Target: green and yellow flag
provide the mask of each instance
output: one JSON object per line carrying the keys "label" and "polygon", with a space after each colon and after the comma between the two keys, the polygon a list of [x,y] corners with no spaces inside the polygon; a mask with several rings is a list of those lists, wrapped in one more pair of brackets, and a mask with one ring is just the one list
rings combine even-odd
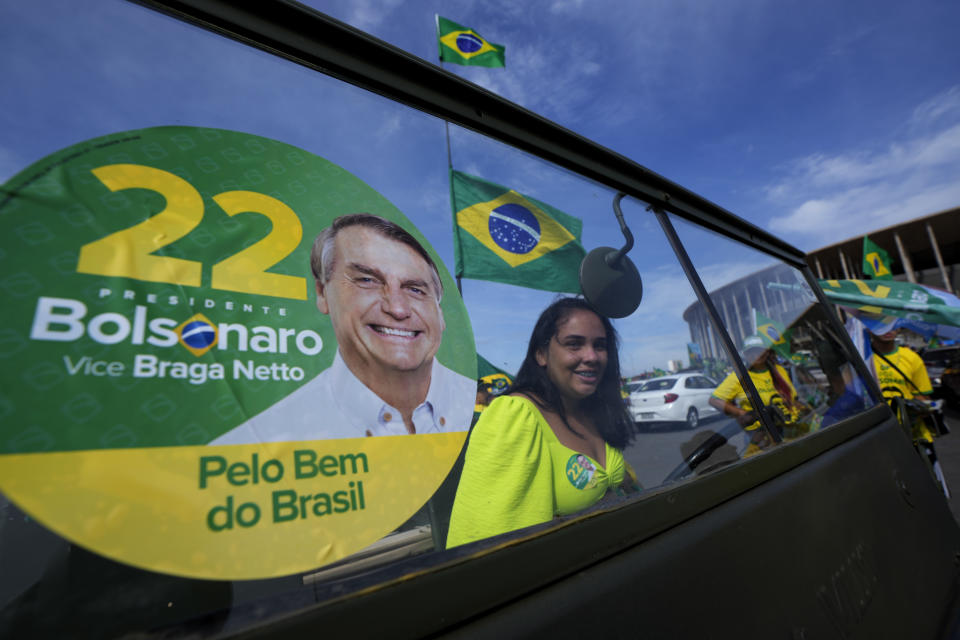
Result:
{"label": "green and yellow flag", "polygon": [[475,31],[437,15],[437,31],[440,60],[444,62],[449,62],[464,65],[490,67],[505,67],[505,47],[487,41]]}
{"label": "green and yellow flag", "polygon": [[586,253],[580,243],[582,221],[541,202],[510,189],[451,169],[451,198],[454,220],[456,275],[460,277],[493,281],[556,292],[580,293],[579,266]]}
{"label": "green and yellow flag", "polygon": [[864,236],[863,247],[863,264],[862,269],[865,277],[875,279],[892,280],[893,278],[890,268],[891,263],[889,255],[886,251],[874,243],[866,236]]}
{"label": "green and yellow flag", "polygon": [[780,323],[760,313],[759,311],[755,311],[756,319],[757,334],[761,337],[766,347],[771,349],[780,355],[789,359],[791,355],[790,348],[789,334]]}
{"label": "green and yellow flag", "polygon": [[495,366],[479,354],[477,354],[478,372],[478,383],[482,382],[489,385],[492,395],[499,395],[506,391],[513,382],[513,376]]}

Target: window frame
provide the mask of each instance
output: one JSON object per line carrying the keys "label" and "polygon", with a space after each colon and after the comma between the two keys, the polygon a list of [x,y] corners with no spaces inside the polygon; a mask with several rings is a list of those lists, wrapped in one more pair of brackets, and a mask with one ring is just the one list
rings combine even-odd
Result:
{"label": "window frame", "polygon": [[[842,324],[817,284],[802,251],[762,229],[635,162],[436,66],[311,8],[288,0],[235,4],[227,0],[129,0],[355,85],[410,107],[474,131],[562,167],[612,189],[647,203],[658,219],[700,302],[710,311],[717,333],[732,355],[737,351],[671,222],[668,213],[757,250],[800,271],[821,305],[826,309],[838,336],[846,336]],[[845,353],[876,399],[880,397],[876,384],[849,340],[844,340]],[[887,407],[879,405],[846,421],[865,430],[890,413]],[[809,448],[811,457],[819,451],[825,430],[791,444],[792,452]],[[757,393],[738,356],[730,358],[749,392]],[[783,458],[774,451],[760,458],[766,460]],[[783,471],[793,465],[784,461]]]}
{"label": "window frame", "polygon": [[[890,409],[881,404],[820,432],[697,481],[657,487],[640,500],[608,504],[568,518],[400,563],[378,585],[293,612],[281,611],[279,621],[269,615],[269,608],[258,603],[239,607],[240,613],[252,627],[244,633],[249,637],[287,632],[316,633],[317,624],[342,625],[363,636],[387,629],[398,636],[430,634],[469,619],[633,547],[733,497],[742,494],[887,421]],[[805,261],[804,253],[763,230],[636,163],[439,68],[309,8],[284,0],[237,5],[225,0],[154,1],[129,0],[329,75],[500,141],[650,204],[667,230],[670,213],[800,269],[821,306],[832,310]],[[673,247],[701,303],[712,309],[706,292],[681,244]],[[844,342],[845,353],[877,398],[879,392],[849,340]],[[424,616],[422,604],[426,599],[445,616]],[[732,342],[723,324],[716,322],[717,333],[732,349]],[[839,335],[845,335],[834,312],[829,314]],[[361,615],[373,607],[377,616]],[[553,562],[562,552],[564,563]]]}

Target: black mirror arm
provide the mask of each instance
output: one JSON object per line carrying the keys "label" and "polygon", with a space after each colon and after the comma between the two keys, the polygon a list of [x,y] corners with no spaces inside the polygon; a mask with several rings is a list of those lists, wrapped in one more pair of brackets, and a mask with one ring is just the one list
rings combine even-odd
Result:
{"label": "black mirror arm", "polygon": [[614,212],[622,233],[627,243],[619,250],[606,256],[605,260],[610,267],[616,268],[622,257],[626,255],[634,245],[634,238],[631,231],[625,222],[623,214],[620,205],[620,201],[627,195],[620,191],[616,196],[613,202],[613,206]]}
{"label": "black mirror arm", "polygon": [[618,250],[611,247],[598,247],[592,250],[585,256],[580,265],[580,284],[584,297],[601,314],[611,318],[623,318],[634,312],[639,305],[642,298],[642,283],[639,273],[627,254],[634,244],[634,238],[625,221],[619,203],[626,193],[617,193],[613,205],[615,214],[626,242],[625,246]]}

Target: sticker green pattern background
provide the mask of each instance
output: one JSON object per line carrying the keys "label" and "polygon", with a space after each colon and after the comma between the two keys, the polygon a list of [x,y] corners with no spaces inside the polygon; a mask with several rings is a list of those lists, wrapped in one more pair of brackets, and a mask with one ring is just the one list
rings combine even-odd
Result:
{"label": "sticker green pattern background", "polygon": [[[0,233],[9,240],[0,256],[5,311],[0,329],[0,419],[3,423],[0,453],[16,453],[204,444],[285,397],[331,364],[336,347],[329,319],[317,312],[308,256],[314,237],[337,216],[362,211],[382,216],[400,224],[418,238],[438,264],[446,292],[442,306],[447,326],[437,359],[462,375],[475,377],[475,352],[468,316],[451,277],[429,244],[403,214],[364,182],[325,159],[283,143],[239,132],[191,127],[160,127],[114,134],[75,145],[36,162],[0,188]],[[140,222],[165,209],[167,199],[151,189],[133,188],[111,191],[92,170],[115,164],[143,165],[179,176],[203,197],[203,218],[185,236],[152,253],[202,263],[200,287],[76,272],[80,248]],[[285,204],[298,216],[304,233],[295,250],[266,271],[306,279],[306,300],[211,288],[212,266],[271,235],[274,226],[266,216],[251,211],[230,216],[212,199],[218,194],[240,190],[267,195]],[[199,312],[212,322],[268,327],[263,333],[310,330],[322,338],[323,350],[311,356],[309,335],[304,340],[308,353],[302,353],[289,333],[287,353],[272,353],[266,337],[259,344],[267,351],[239,350],[236,334],[228,350],[213,348],[198,357],[183,345],[132,344],[136,330],[118,344],[100,344],[89,337],[91,320],[102,314],[120,314],[135,328],[139,320],[145,338],[151,337],[150,322],[158,317],[179,325]],[[40,298],[55,298],[86,306],[83,336],[69,340],[30,339]],[[191,378],[177,379],[171,366],[160,379],[158,363],[153,377],[132,377],[135,355],[193,366]],[[267,380],[231,379],[235,361],[273,369]],[[303,380],[276,380],[281,365],[302,370]],[[226,369],[225,379],[199,381],[217,362]],[[103,334],[117,333],[119,326],[107,316],[101,326]],[[49,329],[66,333],[70,325],[53,323]],[[71,313],[68,307],[57,307],[56,313]]]}

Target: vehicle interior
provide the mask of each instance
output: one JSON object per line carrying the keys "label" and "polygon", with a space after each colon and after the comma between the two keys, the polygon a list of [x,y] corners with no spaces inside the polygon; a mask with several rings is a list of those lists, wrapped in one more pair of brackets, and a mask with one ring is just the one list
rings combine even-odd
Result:
{"label": "vehicle interior", "polygon": [[[960,531],[945,500],[892,413],[799,249],[661,175],[423,59],[327,16],[319,2],[198,0],[115,0],[93,12],[68,2],[10,7],[6,31],[32,67],[9,79],[7,112],[21,124],[9,137],[21,170],[0,177],[0,222],[23,246],[0,255],[15,276],[39,255],[35,272],[6,282],[16,307],[3,324],[0,353],[9,365],[0,396],[0,637],[103,637],[312,637],[333,631],[359,637],[567,637],[598,632],[615,637],[947,638],[959,634]],[[757,411],[759,439],[729,415],[701,416],[694,428],[637,429],[623,453],[642,491],[608,496],[584,511],[447,549],[446,538],[464,459],[466,431],[414,450],[385,437],[365,450],[381,480],[364,477],[369,520],[311,516],[301,486],[268,461],[294,456],[298,482],[351,482],[344,512],[363,510],[362,453],[323,442],[216,445],[214,439],[267,406],[272,389],[292,390],[330,365],[333,328],[318,328],[316,294],[308,273],[313,237],[334,215],[370,211],[408,223],[438,266],[446,331],[437,361],[475,382],[478,354],[512,375],[536,317],[558,294],[460,276],[448,177],[461,169],[581,220],[584,252],[632,245],[615,292],[581,269],[584,295],[612,318],[620,336],[622,374],[651,374],[673,359],[716,385],[734,384]],[[150,215],[130,213],[138,196],[155,212],[174,199],[202,203],[192,231],[157,255],[186,262],[208,250],[201,277],[145,281],[91,264],[93,247]],[[226,261],[286,224],[304,228],[265,286],[226,284]],[[744,357],[743,340],[759,334],[796,391],[793,415],[763,400]],[[185,343],[186,322],[198,315],[238,352],[232,372],[246,387],[216,379],[221,357],[211,342]],[[201,499],[206,481],[237,502],[274,491],[273,524],[241,506],[223,521]],[[117,353],[180,348],[204,368],[178,368],[138,355],[141,379],[122,377]],[[122,186],[100,176],[105,166],[143,165],[146,183]],[[231,203],[230,193],[281,201],[262,217]],[[37,329],[40,296],[60,303],[45,334]],[[91,314],[83,336],[63,337],[82,307]],[[187,523],[173,505],[196,502],[199,523]],[[277,503],[280,486],[299,490],[301,502]],[[172,176],[177,188],[160,198],[163,180],[152,169]],[[243,329],[242,305],[252,305],[249,343]],[[255,457],[227,467],[232,450]]]}

